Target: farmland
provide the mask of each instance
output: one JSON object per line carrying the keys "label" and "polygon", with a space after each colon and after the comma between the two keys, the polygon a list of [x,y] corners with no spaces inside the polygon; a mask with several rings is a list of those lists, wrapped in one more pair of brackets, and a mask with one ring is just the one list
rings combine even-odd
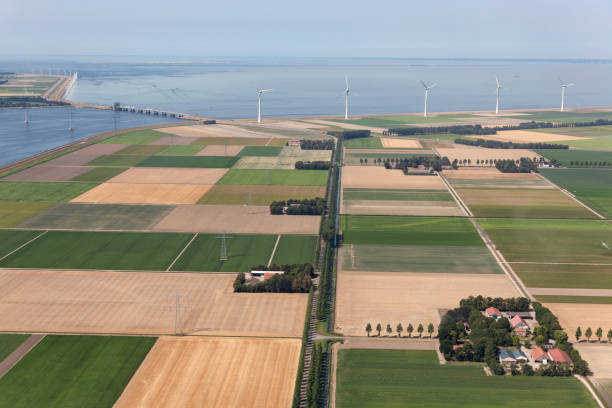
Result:
{"label": "farmland", "polygon": [[344,166],[342,170],[342,184],[343,188],[379,189],[413,189],[422,190],[426,189],[431,190],[447,190],[440,177],[436,175],[405,175],[400,169],[387,169],[383,166]]}
{"label": "farmland", "polygon": [[278,156],[282,149],[282,147],[278,146],[246,146],[237,154],[240,156]]}
{"label": "farmland", "polygon": [[159,132],[155,130],[140,130],[138,131],[133,131],[121,134],[105,140],[101,143],[106,144],[137,144],[142,145],[147,144],[153,142],[165,134]]}
{"label": "farmland", "polygon": [[115,167],[96,167],[91,170],[85,173],[79,175],[71,179],[71,181],[92,182],[103,182],[127,170],[127,168]]}
{"label": "farmland", "polygon": [[[550,160],[557,160],[562,165],[566,167],[577,167],[581,168],[588,167],[612,167],[612,152],[604,151],[574,150],[552,149],[546,150],[535,150],[533,151]],[[589,165],[585,163],[593,163]]]}
{"label": "farmland", "polygon": [[0,335],[0,363],[27,339],[31,335],[27,334],[10,334],[4,333]]}
{"label": "farmland", "polygon": [[4,256],[41,234],[41,231],[9,230],[0,230],[0,256],[4,257]]}
{"label": "farmland", "polygon": [[325,196],[325,188],[322,186],[297,186],[275,185],[247,185],[217,184],[210,189],[198,202],[198,204],[228,204],[235,205],[240,204],[263,205],[268,205],[273,201],[277,201],[291,199],[308,199]]}
{"label": "farmland", "polygon": [[54,182],[55,183],[33,182],[10,182],[0,182],[0,197],[5,201],[53,202],[59,202],[68,201],[91,189],[98,184],[92,183]]}
{"label": "farmland", "polygon": [[62,406],[67,407],[111,407],[119,396],[155,341],[155,338],[130,337],[80,336],[47,336],[0,380],[0,407]]}
{"label": "farmland", "polygon": [[314,256],[317,244],[318,243],[317,236],[282,235],[280,239],[274,256],[272,262],[280,265],[285,264],[308,263],[314,263],[315,261]]}
{"label": "farmland", "polygon": [[539,263],[513,263],[512,267],[522,280],[527,287],[549,287],[553,286],[559,288],[603,288],[612,289],[612,265],[606,265],[596,264],[590,265],[586,264],[578,265],[573,264]]}
{"label": "farmland", "polygon": [[187,145],[172,145],[170,146],[164,146],[163,150],[156,153],[156,155],[165,156],[191,156],[195,155],[202,150],[201,146]]}
{"label": "farmland", "polygon": [[383,149],[382,143],[380,138],[374,137],[368,137],[366,138],[361,138],[349,139],[344,142],[344,147],[348,149]]}
{"label": "farmland", "polygon": [[340,123],[347,123],[364,126],[387,128],[392,128],[403,127],[403,125],[414,124],[440,123],[445,122],[460,122],[461,119],[465,119],[473,117],[473,115],[467,114],[440,114],[435,116],[424,117],[421,115],[400,115],[378,116],[369,117],[354,119],[348,121],[340,119],[333,119],[332,121]]}
{"label": "farmland", "polygon": [[211,187],[211,185],[187,184],[125,183],[119,183],[105,182],[71,200],[72,202],[89,203],[128,204],[195,204]]}
{"label": "farmland", "polygon": [[436,216],[459,216],[464,215],[451,195],[447,191],[439,190],[399,190],[391,189],[344,189],[343,192],[341,213],[346,214],[383,215],[413,215]]}
{"label": "farmland", "polygon": [[136,165],[142,167],[169,167],[192,168],[230,168],[238,159],[232,156],[152,156],[135,164]]}
{"label": "farmland", "polygon": [[429,351],[379,350],[340,350],[338,357],[338,379],[336,395],[336,406],[340,408],[360,406],[365,407],[395,406],[412,407],[424,407],[445,406],[449,404],[449,396],[452,396],[452,405],[471,406],[519,407],[532,406],[557,408],[576,407],[597,407],[577,378],[567,378],[486,376],[480,366],[439,365],[435,352]]}
{"label": "farmland", "polygon": [[54,203],[36,202],[22,202],[0,201],[0,228],[8,228],[13,227],[43,211],[54,205]]}
{"label": "farmland", "polygon": [[94,166],[98,166],[127,167],[134,166],[146,159],[149,156],[135,155],[124,155],[113,154],[109,155],[103,155],[92,160],[86,165]]}
{"label": "farmland", "polygon": [[325,186],[327,182],[328,172],[324,170],[255,170],[231,169],[219,180],[218,184],[262,185],[283,185],[316,186]]}
{"label": "farmland", "polygon": [[612,304],[612,297],[604,296],[579,296],[557,295],[536,295],[536,300],[543,303],[568,303],[591,304]]}

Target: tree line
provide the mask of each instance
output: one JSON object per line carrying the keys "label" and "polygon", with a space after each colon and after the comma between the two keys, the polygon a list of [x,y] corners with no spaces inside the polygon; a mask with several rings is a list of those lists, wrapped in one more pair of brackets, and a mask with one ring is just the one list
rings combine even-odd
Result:
{"label": "tree line", "polygon": [[519,158],[521,159],[516,161],[511,159],[503,160],[499,160],[495,163],[495,167],[502,173],[524,173],[537,172],[538,170],[537,164],[529,158]]}
{"label": "tree line", "polygon": [[296,199],[283,200],[279,201],[273,201],[270,205],[270,213],[273,215],[280,215],[284,214],[291,215],[321,215],[325,208],[326,200],[319,197],[312,199],[304,199],[300,200]]}
{"label": "tree line", "polygon": [[327,367],[329,356],[328,346],[327,342],[316,341],[313,345],[312,349],[311,364],[308,381],[307,396],[307,408],[317,408],[323,406],[325,399],[325,387],[326,383]]}
{"label": "tree line", "polygon": [[503,298],[499,297],[493,298],[480,295],[476,296],[473,296],[460,300],[460,306],[474,308],[483,311],[490,307],[494,307],[500,310],[515,312],[524,312],[530,310],[530,303],[529,299],[523,297]]}
{"label": "tree line", "polygon": [[329,161],[297,161],[295,164],[295,169],[302,170],[328,170],[331,166],[331,162]]}
{"label": "tree line", "polygon": [[416,168],[420,165],[430,168],[436,171],[441,171],[443,166],[453,166],[453,168],[457,169],[457,161],[455,160],[452,164],[446,156],[441,158],[437,156],[415,156],[413,157],[407,157],[397,160],[385,159],[384,164],[387,169],[400,169],[406,174],[408,173],[410,168]]}
{"label": "tree line", "polygon": [[264,265],[253,266],[250,270],[265,271],[284,271],[284,274],[277,274],[270,278],[264,281],[254,282],[247,282],[245,273],[239,273],[233,284],[234,292],[255,292],[260,293],[264,292],[287,293],[308,293],[312,285],[312,279],[315,275],[314,267],[310,264],[282,264],[284,265],[271,264],[270,266]]}
{"label": "tree line", "polygon": [[[375,328],[374,328],[371,323],[366,323],[365,330],[369,338],[373,330],[377,331],[377,336],[380,337],[382,329],[382,325],[378,322]],[[404,328],[401,323],[398,323],[395,329],[398,337],[401,338]],[[410,322],[406,328],[406,331],[410,339],[412,334],[415,330],[414,326]],[[429,323],[427,327],[427,331],[431,339],[435,329],[433,323]],[[425,329],[423,324],[419,323],[416,330],[420,339]],[[393,330],[392,325],[388,323],[385,330],[388,336],[392,336]]]}
{"label": "tree line", "polygon": [[47,100],[41,97],[33,97],[13,96],[8,97],[0,97],[0,108],[30,107],[41,107],[62,106],[66,106],[70,104],[62,101],[55,101]]}
{"label": "tree line", "polygon": [[365,138],[370,137],[372,131],[365,129],[363,130],[350,130],[332,131],[328,131],[327,134],[333,136],[340,138],[344,140],[360,138]]}
{"label": "tree line", "polygon": [[[584,334],[589,343],[591,338],[595,333],[595,335],[600,343],[603,336],[603,331],[601,327],[598,327],[594,334],[591,327],[588,327]],[[576,330],[575,335],[576,341],[580,342],[583,334],[580,326],[578,326]],[[612,329],[608,329],[607,336],[608,343],[612,343]]]}
{"label": "tree line", "polygon": [[[302,150],[334,150],[334,139],[317,140],[303,139],[300,142],[300,146]],[[287,144],[288,146],[288,141]]]}
{"label": "tree line", "polygon": [[456,138],[454,142],[458,144],[488,148],[501,149],[569,149],[568,145],[559,144],[537,143],[514,143],[510,141],[506,142],[495,140],[489,140],[480,138],[478,139],[472,139]]}
{"label": "tree line", "polygon": [[605,161],[570,161],[569,164],[570,167],[607,167],[611,165],[612,165],[612,163]]}

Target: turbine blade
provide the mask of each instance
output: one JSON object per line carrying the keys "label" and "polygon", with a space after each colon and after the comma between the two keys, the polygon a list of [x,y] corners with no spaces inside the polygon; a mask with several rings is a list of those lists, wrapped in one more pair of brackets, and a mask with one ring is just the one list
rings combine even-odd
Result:
{"label": "turbine blade", "polygon": [[423,85],[425,89],[428,89],[428,86],[426,85],[424,81],[420,80],[421,84]]}
{"label": "turbine blade", "polygon": [[437,85],[437,83],[434,83],[429,86],[430,89],[436,87]]}
{"label": "turbine blade", "polygon": [[574,83],[571,83],[567,84],[567,87],[575,86],[575,84]]}
{"label": "turbine blade", "polygon": [[496,78],[497,87],[499,88],[500,87],[500,83],[498,78],[496,75],[495,80]]}

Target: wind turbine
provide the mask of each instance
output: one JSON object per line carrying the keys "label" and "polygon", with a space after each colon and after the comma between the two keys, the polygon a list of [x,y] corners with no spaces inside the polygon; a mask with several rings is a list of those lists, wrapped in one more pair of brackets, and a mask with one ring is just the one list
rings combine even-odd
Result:
{"label": "wind turbine", "polygon": [[263,93],[268,92],[273,90],[271,89],[257,89],[258,101],[258,123],[261,124],[261,97]]}
{"label": "wind turbine", "polygon": [[[25,117],[24,122],[27,126],[30,122],[28,115],[27,102],[25,105],[24,103]],[[27,94],[27,90],[28,89],[24,88],[24,94]]]}
{"label": "wind turbine", "polygon": [[565,93],[567,87],[570,87],[576,85],[573,83],[563,83],[563,82],[560,78],[559,80],[561,84],[561,91],[562,89],[561,96],[561,104],[560,111],[562,112],[564,111],[564,107]]}
{"label": "wind turbine", "polygon": [[345,96],[345,120],[347,120],[349,119],[348,112],[348,106],[350,89],[349,84],[348,77],[345,77],[346,87],[345,92],[344,90]]}
{"label": "wind turbine", "polygon": [[68,130],[73,133],[74,129],[72,125],[72,107],[70,107],[69,110],[69,126]]}
{"label": "wind turbine", "polygon": [[428,86],[425,82],[421,80],[421,84],[424,86],[425,90],[425,94],[424,113],[424,117],[427,117],[427,108],[429,91],[437,85],[435,83]]}
{"label": "wind turbine", "polygon": [[503,89],[497,76],[495,76],[497,85],[496,92],[496,108],[495,113],[498,114],[499,112],[499,106],[500,90]]}

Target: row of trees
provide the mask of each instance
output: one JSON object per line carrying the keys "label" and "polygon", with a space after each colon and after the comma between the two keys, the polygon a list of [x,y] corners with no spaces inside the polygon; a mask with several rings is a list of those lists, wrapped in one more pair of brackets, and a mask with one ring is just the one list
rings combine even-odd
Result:
{"label": "row of trees", "polygon": [[570,167],[607,167],[612,165],[612,163],[605,161],[570,161],[569,164]]}
{"label": "row of trees", "polygon": [[270,205],[270,213],[273,215],[280,215],[284,214],[291,215],[321,215],[325,208],[325,199],[318,197],[311,199],[303,199],[301,200],[293,199],[277,201],[273,201]]}
{"label": "row of trees", "polygon": [[311,365],[308,379],[307,398],[307,408],[318,408],[324,403],[325,397],[325,386],[327,366],[329,355],[327,344],[323,342],[315,342],[312,349]]}
{"label": "row of trees", "polygon": [[460,307],[468,307],[475,308],[481,311],[483,311],[489,307],[495,307],[501,311],[522,312],[530,310],[530,303],[529,299],[522,297],[505,298],[497,297],[495,298],[479,295],[477,296],[473,296],[460,300]]}
{"label": "row of trees", "polygon": [[360,138],[366,138],[371,136],[371,131],[366,129],[367,130],[351,130],[331,131],[327,131],[328,135],[334,136],[340,138],[344,140]]}
{"label": "row of trees", "polygon": [[304,139],[300,140],[301,150],[334,150],[334,139],[317,140]]}
{"label": "row of trees", "polygon": [[384,164],[387,169],[401,169],[407,174],[410,168],[418,168],[419,165],[423,165],[424,167],[432,169],[436,171],[441,171],[443,166],[452,166],[457,169],[457,161],[453,161],[452,165],[447,156],[441,158],[437,156],[415,156],[413,157],[408,157],[402,158],[393,162],[389,159],[384,160]]}
{"label": "row of trees", "polygon": [[315,275],[314,267],[310,264],[294,264],[290,265],[286,264],[282,265],[273,264],[269,266],[263,265],[252,266],[251,270],[264,271],[284,271],[284,274],[277,274],[270,278],[262,282],[256,282],[253,280],[247,283],[245,273],[238,274],[233,285],[234,292],[257,292],[294,293],[308,293],[312,285],[312,279]]}
{"label": "row of trees", "polygon": [[[584,335],[589,343],[591,338],[595,333],[595,335],[600,343],[603,336],[603,331],[601,327],[597,328],[597,330],[593,333],[591,327],[588,327],[585,332]],[[576,341],[580,342],[580,340],[583,334],[580,326],[578,326],[576,330],[575,335]],[[612,343],[612,329],[607,331],[607,336],[608,343]]]}
{"label": "row of trees", "polygon": [[332,164],[328,161],[297,161],[295,164],[295,169],[302,170],[328,170]]}
{"label": "row of trees", "polygon": [[520,143],[506,142],[494,140],[476,139],[469,139],[457,138],[454,143],[487,148],[502,149],[569,149],[568,145],[559,144],[537,143]]}
{"label": "row of trees", "polygon": [[524,173],[537,172],[538,170],[537,163],[528,158],[519,158],[521,159],[516,161],[511,159],[505,160],[499,160],[495,163],[495,167],[502,173]]}
{"label": "row of trees", "polygon": [[[377,332],[377,336],[381,336],[382,327],[379,322],[374,329],[371,323],[367,323],[365,328],[368,338],[373,330],[373,329]],[[401,339],[404,328],[400,322],[396,327],[395,330],[398,335]],[[408,332],[408,337],[412,337],[412,334],[415,330],[413,325],[409,323],[406,329],[407,334]],[[433,324],[429,323],[427,327],[427,331],[430,337],[432,337],[435,329]],[[419,323],[416,330],[420,338],[425,329],[423,324]],[[393,330],[390,324],[386,324],[386,332],[388,336],[392,336]]]}

